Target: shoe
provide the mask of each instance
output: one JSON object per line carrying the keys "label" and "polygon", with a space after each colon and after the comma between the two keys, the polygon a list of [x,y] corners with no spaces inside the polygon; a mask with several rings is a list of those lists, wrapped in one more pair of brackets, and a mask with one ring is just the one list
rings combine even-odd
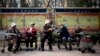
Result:
{"label": "shoe", "polygon": [[38,50],[40,51],[41,49],[39,46]]}
{"label": "shoe", "polygon": [[72,48],[69,48],[70,51],[72,51]]}
{"label": "shoe", "polygon": [[91,50],[92,53],[95,53],[95,50]]}
{"label": "shoe", "polygon": [[44,49],[41,49],[41,51],[44,51]]}
{"label": "shoe", "polygon": [[37,50],[37,48],[34,49]]}
{"label": "shoe", "polygon": [[65,47],[66,50],[69,50],[67,49],[69,48]]}
{"label": "shoe", "polygon": [[30,51],[33,51],[33,48],[30,48]]}
{"label": "shoe", "polygon": [[6,51],[3,49],[2,48],[1,53],[4,53]]}
{"label": "shoe", "polygon": [[13,53],[16,53],[17,52],[15,48],[13,51]]}
{"label": "shoe", "polygon": [[85,53],[85,50],[80,51],[83,53]]}
{"label": "shoe", "polygon": [[29,51],[29,48],[26,48],[26,51]]}
{"label": "shoe", "polygon": [[22,51],[22,48],[18,49],[21,51]]}
{"label": "shoe", "polygon": [[8,46],[8,51],[11,52],[12,52],[12,48],[9,48]]}
{"label": "shoe", "polygon": [[76,50],[81,51],[81,49],[79,48]]}
{"label": "shoe", "polygon": [[58,49],[60,50],[61,49],[58,45]]}
{"label": "shoe", "polygon": [[48,49],[51,51],[53,51],[53,49]]}

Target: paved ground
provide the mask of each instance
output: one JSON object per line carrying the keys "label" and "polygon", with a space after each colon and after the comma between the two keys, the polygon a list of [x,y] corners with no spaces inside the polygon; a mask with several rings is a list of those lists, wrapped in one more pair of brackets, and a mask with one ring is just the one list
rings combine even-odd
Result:
{"label": "paved ground", "polygon": [[[56,47],[58,46],[53,46],[54,51],[53,49],[53,51],[48,51],[48,47],[47,46],[45,47],[46,51],[40,51],[36,50],[32,51],[25,51],[25,50],[17,52],[18,53],[14,54],[11,52],[5,51],[5,53],[0,53],[0,56],[100,56],[100,45],[97,45],[93,48],[97,51],[96,52],[95,54],[91,53],[84,53],[84,54],[74,48],[77,48],[74,46],[72,51],[70,51],[66,50],[68,51],[64,50],[64,49],[63,45],[61,50],[60,50]],[[3,33],[5,31],[0,31],[0,33]],[[4,37],[0,35],[1,38],[0,39],[2,39]],[[0,46],[0,51],[2,49]],[[1,44],[0,43],[0,45],[1,45]],[[24,48],[24,47],[23,46],[23,48]]]}
{"label": "paved ground", "polygon": [[[97,45],[94,47],[96,51],[96,53],[92,54],[94,53],[84,53],[84,54],[74,48],[77,48],[74,46],[72,51],[70,51],[66,50],[68,51],[64,50],[63,45],[61,50],[60,50],[56,47],[58,46],[53,46],[54,51],[53,49],[53,51],[48,51],[48,47],[46,45],[45,49],[47,50],[43,51],[37,51],[39,50],[30,51],[25,51],[25,50],[17,52],[18,53],[14,54],[11,52],[6,51],[6,52],[2,54],[1,52],[0,55],[1,56],[100,56],[100,47],[99,49],[100,45]],[[23,46],[23,48],[24,48],[24,47]]]}

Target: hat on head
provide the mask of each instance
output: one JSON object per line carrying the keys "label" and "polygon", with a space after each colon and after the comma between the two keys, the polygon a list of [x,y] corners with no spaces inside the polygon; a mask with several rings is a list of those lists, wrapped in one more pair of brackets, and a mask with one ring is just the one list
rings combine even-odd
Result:
{"label": "hat on head", "polygon": [[45,20],[45,24],[50,23],[50,20]]}
{"label": "hat on head", "polygon": [[33,23],[30,23],[31,26]]}
{"label": "hat on head", "polygon": [[15,23],[11,23],[11,27],[16,26],[16,24]]}
{"label": "hat on head", "polygon": [[30,25],[35,25],[35,23],[30,23]]}
{"label": "hat on head", "polygon": [[91,38],[90,35],[87,35],[87,38]]}

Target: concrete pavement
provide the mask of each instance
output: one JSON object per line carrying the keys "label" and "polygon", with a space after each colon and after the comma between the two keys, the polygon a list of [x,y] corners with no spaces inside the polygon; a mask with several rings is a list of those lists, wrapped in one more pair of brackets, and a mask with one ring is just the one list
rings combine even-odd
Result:
{"label": "concrete pavement", "polygon": [[[99,49],[100,45],[96,45],[94,48],[96,51],[96,53],[84,53],[84,54],[74,48],[77,48],[74,46],[72,51],[70,51],[66,50],[68,51],[64,50],[64,49],[63,45],[61,50],[60,50],[56,47],[58,46],[53,46],[54,51],[53,49],[53,51],[49,51],[47,46],[45,47],[45,51],[40,51],[36,50],[32,51],[27,51],[23,50],[18,52],[14,54],[11,52],[6,51],[6,52],[2,54],[1,52],[0,55],[1,56],[100,56],[100,47]],[[24,47],[23,46],[23,48],[24,48]]]}
{"label": "concrete pavement", "polygon": [[[57,45],[56,45],[54,46],[53,47],[53,51],[48,51],[48,47],[46,45],[45,50],[47,51],[40,51],[36,50],[32,51],[27,51],[23,50],[18,52],[14,54],[12,52],[8,52],[6,49],[5,53],[0,53],[0,56],[100,56],[100,45],[98,45],[94,46],[94,48],[96,51],[96,53],[92,54],[94,53],[84,53],[84,54],[74,48],[76,48],[76,46],[73,46],[73,50],[71,51],[70,51],[66,50],[68,51],[64,50],[64,49],[63,45],[61,50],[60,51],[57,47]],[[0,35],[0,40],[3,39],[3,35]],[[0,31],[0,33],[4,33],[4,31]],[[2,48],[3,47],[0,47],[0,51]],[[25,48],[25,47],[26,46],[22,47]]]}

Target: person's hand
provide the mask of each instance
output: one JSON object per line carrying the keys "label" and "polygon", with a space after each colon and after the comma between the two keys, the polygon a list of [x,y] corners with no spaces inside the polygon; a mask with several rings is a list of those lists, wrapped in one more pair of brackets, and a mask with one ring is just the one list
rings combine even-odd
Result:
{"label": "person's hand", "polygon": [[20,34],[16,35],[19,37],[22,35]]}
{"label": "person's hand", "polygon": [[71,37],[68,37],[68,41],[72,40],[71,39]]}
{"label": "person's hand", "polygon": [[28,32],[30,34],[34,34],[32,32]]}
{"label": "person's hand", "polygon": [[28,33],[31,33],[31,31],[28,31]]}
{"label": "person's hand", "polygon": [[43,34],[44,37],[46,34]]}
{"label": "person's hand", "polygon": [[66,37],[61,38],[64,40],[66,40]]}
{"label": "person's hand", "polygon": [[50,28],[47,30],[51,31],[54,29]]}
{"label": "person's hand", "polygon": [[59,35],[60,35],[60,33],[56,33]]}

